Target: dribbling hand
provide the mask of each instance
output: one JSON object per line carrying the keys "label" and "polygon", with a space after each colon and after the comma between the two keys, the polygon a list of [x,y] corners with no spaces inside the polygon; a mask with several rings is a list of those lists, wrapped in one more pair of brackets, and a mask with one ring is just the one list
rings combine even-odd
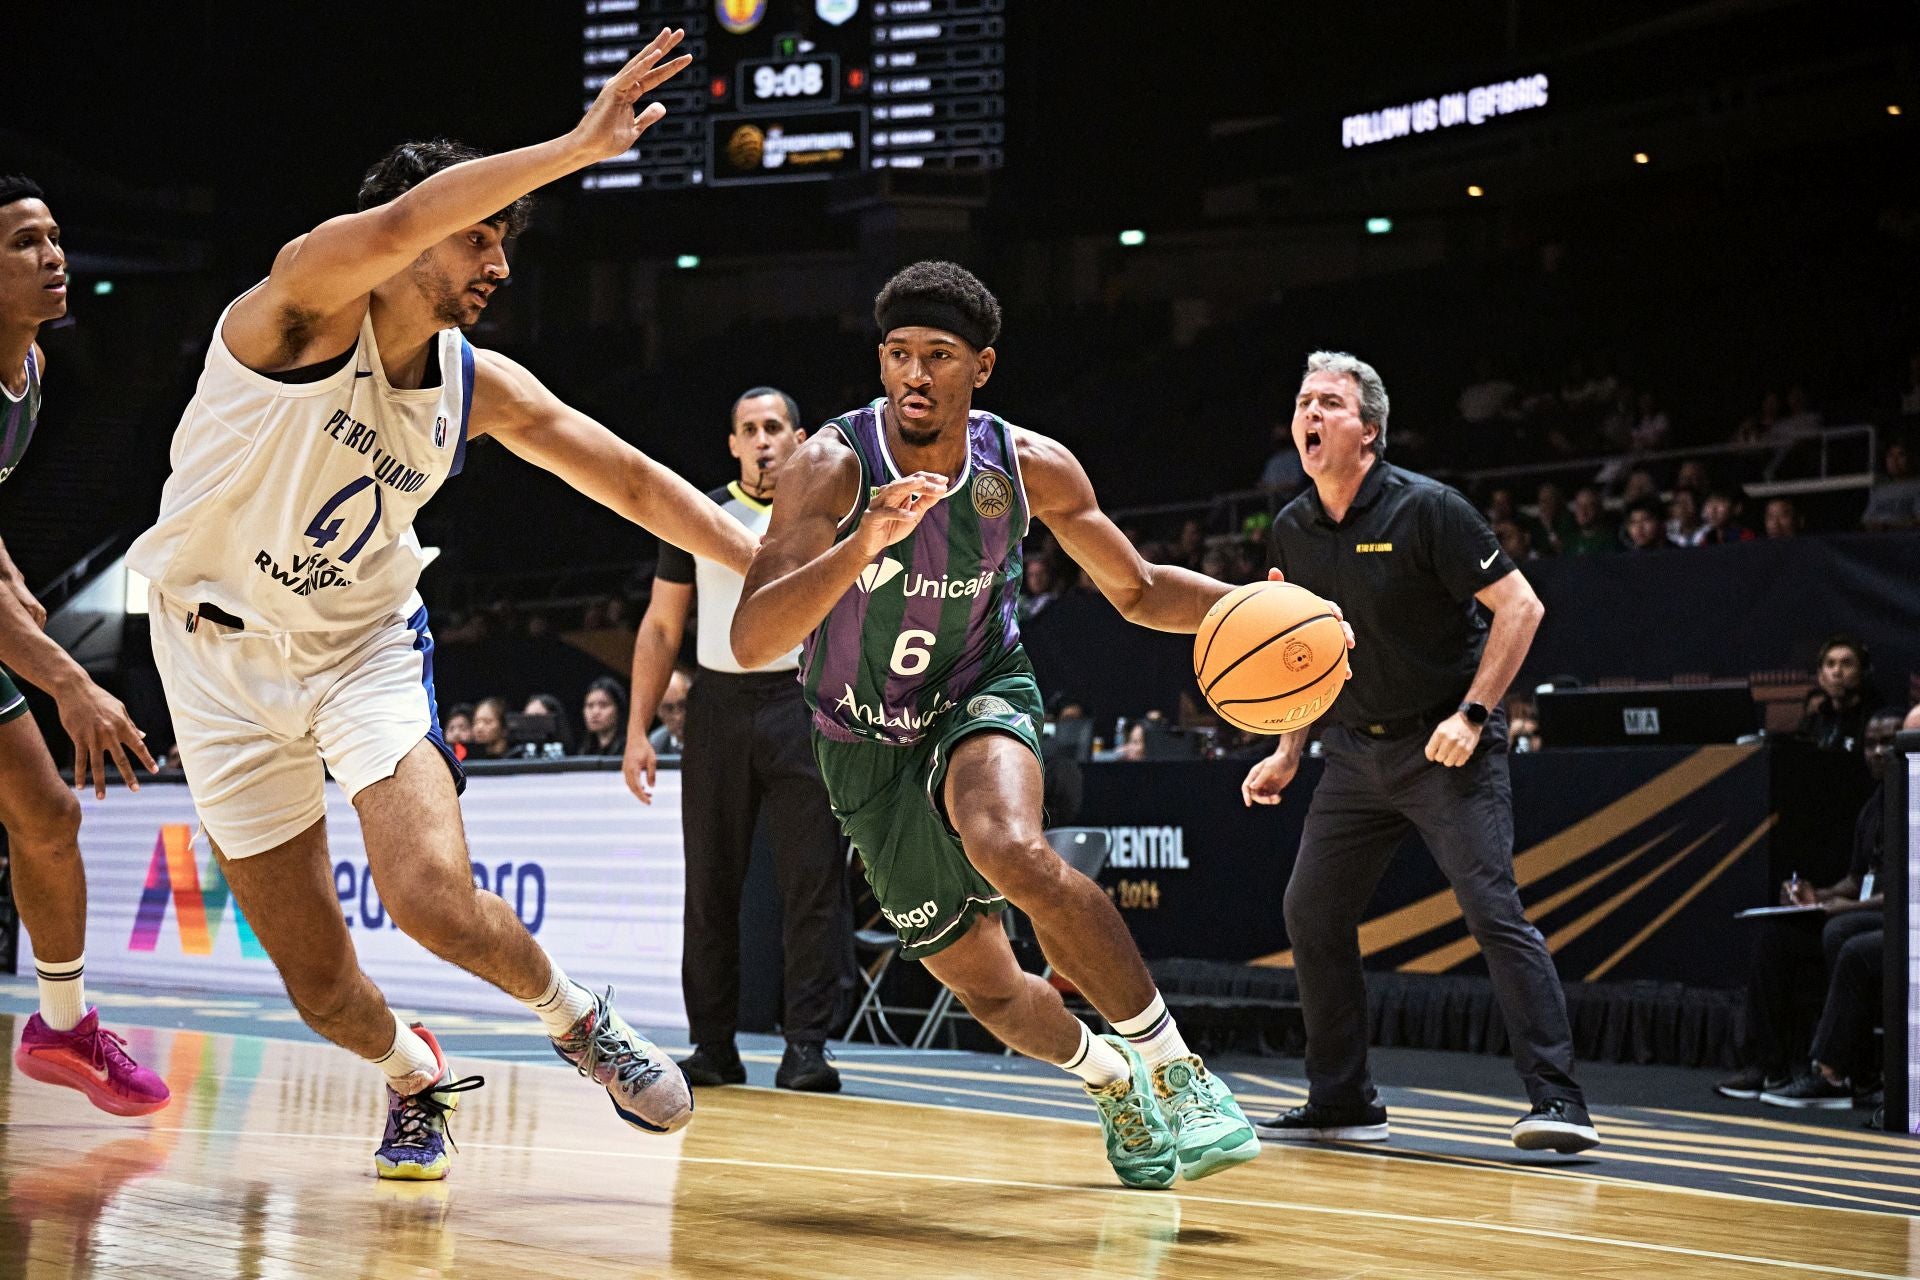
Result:
{"label": "dribbling hand", "polygon": [[858,533],[863,537],[870,554],[874,554],[910,535],[926,514],[945,494],[948,483],[946,477],[924,471],[914,473],[880,487],[874,492],[861,520]]}
{"label": "dribbling hand", "polygon": [[1256,762],[1241,785],[1242,802],[1248,807],[1255,805],[1278,805],[1281,801],[1283,791],[1292,781],[1298,770],[1298,758],[1287,759],[1277,756],[1268,756]]}
{"label": "dribbling hand", "polygon": [[663,62],[663,58],[685,39],[685,30],[665,28],[603,85],[593,104],[571,134],[575,144],[595,162],[609,159],[627,150],[644,132],[665,115],[665,107],[656,101],[635,114],[634,108],[639,99],[687,67],[692,61],[686,54]]}

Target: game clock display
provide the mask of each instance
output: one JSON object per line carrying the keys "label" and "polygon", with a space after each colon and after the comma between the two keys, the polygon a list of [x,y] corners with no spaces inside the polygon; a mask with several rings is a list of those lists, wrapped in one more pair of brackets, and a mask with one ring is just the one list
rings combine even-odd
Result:
{"label": "game clock display", "polygon": [[633,148],[584,174],[586,190],[703,187],[818,180],[884,169],[985,170],[1001,168],[1005,135],[1005,0],[586,0],[582,89],[589,96],[663,25],[685,27],[692,67],[653,95],[669,112]]}

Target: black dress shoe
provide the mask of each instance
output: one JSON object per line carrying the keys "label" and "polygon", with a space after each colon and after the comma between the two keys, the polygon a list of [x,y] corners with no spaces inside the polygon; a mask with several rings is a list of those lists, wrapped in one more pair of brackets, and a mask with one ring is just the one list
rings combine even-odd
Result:
{"label": "black dress shoe", "polygon": [[700,1045],[687,1057],[678,1063],[690,1086],[708,1087],[745,1083],[747,1076],[746,1070],[734,1045],[730,1042],[722,1045]]}
{"label": "black dress shoe", "polygon": [[1581,1103],[1567,1099],[1552,1099],[1537,1105],[1512,1126],[1510,1133],[1515,1146],[1524,1150],[1551,1150],[1564,1154],[1573,1154],[1599,1145],[1600,1139],[1587,1111]]}
{"label": "black dress shoe", "polygon": [[814,1092],[840,1092],[841,1080],[838,1072],[830,1063],[823,1045],[815,1042],[789,1042],[777,1071],[775,1082],[778,1088]]}
{"label": "black dress shoe", "polygon": [[1390,1135],[1387,1110],[1375,1101],[1351,1106],[1308,1103],[1296,1106],[1271,1119],[1258,1121],[1253,1125],[1258,1137],[1266,1141],[1387,1141]]}

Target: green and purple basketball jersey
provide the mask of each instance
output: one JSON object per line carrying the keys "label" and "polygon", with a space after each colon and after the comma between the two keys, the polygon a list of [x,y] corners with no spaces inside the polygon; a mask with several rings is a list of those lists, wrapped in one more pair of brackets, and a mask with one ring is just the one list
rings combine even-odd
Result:
{"label": "green and purple basketball jersey", "polygon": [[[800,676],[816,730],[828,740],[906,746],[920,741],[938,716],[962,704],[974,687],[1018,652],[1020,639],[1016,608],[1023,570],[1021,543],[1030,518],[1010,425],[992,413],[974,411],[967,420],[967,459],[950,492],[925,515],[913,533],[878,554],[805,643]],[[857,528],[873,490],[902,476],[887,448],[882,415],[884,400],[830,421],[858,457],[862,473],[858,495],[836,538],[842,541]]]}
{"label": "green and purple basketball jersey", "polygon": [[26,384],[24,395],[16,398],[0,384],[0,482],[4,482],[18,466],[32,437],[40,408],[42,398],[39,372],[34,352],[30,347],[25,366]]}

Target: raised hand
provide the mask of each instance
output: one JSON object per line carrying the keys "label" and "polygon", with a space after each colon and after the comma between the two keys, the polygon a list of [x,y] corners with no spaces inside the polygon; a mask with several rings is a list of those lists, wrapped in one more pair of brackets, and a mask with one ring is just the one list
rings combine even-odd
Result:
{"label": "raised hand", "polygon": [[685,39],[685,30],[665,28],[603,85],[593,104],[571,134],[578,146],[596,162],[620,155],[665,114],[665,107],[656,101],[635,114],[635,105],[646,94],[690,65],[691,57],[683,55],[667,61],[661,60]]}
{"label": "raised hand", "polygon": [[875,489],[856,535],[862,537],[869,551],[875,553],[903,539],[913,532],[923,517],[945,494],[948,484],[946,477],[922,470]]}

